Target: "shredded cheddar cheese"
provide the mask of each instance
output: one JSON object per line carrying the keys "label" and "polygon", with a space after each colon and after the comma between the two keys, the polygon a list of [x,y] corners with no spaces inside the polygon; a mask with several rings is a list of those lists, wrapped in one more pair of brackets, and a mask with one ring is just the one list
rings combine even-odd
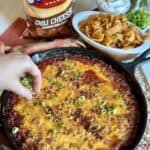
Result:
{"label": "shredded cheddar cheese", "polygon": [[[29,130],[33,141],[37,144],[37,149],[44,150],[58,150],[56,149],[65,150],[114,150],[126,140],[130,134],[129,130],[131,125],[128,119],[132,113],[132,110],[127,106],[125,98],[123,94],[117,86],[115,86],[114,82],[109,75],[105,73],[103,67],[98,64],[86,64],[77,60],[73,60],[68,58],[64,60],[58,60],[60,66],[56,65],[55,63],[47,64],[42,73],[42,88],[41,92],[37,94],[33,97],[32,101],[28,101],[20,96],[19,101],[14,105],[13,109],[18,112],[23,118],[23,122],[19,128],[21,129],[25,128]],[[96,82],[94,82],[94,78],[86,76],[85,80],[84,78],[85,72],[89,71],[95,74]],[[85,81],[89,78],[88,82]]]}

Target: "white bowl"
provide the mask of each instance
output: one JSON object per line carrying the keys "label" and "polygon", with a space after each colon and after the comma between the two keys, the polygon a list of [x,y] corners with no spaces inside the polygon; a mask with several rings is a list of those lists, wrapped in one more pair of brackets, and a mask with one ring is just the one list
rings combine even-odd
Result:
{"label": "white bowl", "polygon": [[[85,42],[92,46],[100,51],[109,55],[115,59],[119,61],[124,61],[135,58],[136,57],[149,48],[150,48],[150,40],[145,40],[144,43],[139,46],[138,47],[126,50],[125,49],[113,48],[106,46],[96,42],[95,41],[91,39],[83,33],[80,31],[79,27],[79,23],[84,20],[88,18],[89,16],[100,13],[99,11],[84,11],[77,13],[73,18],[72,22],[73,26],[73,27],[75,30]],[[140,29],[141,34],[143,34]]]}

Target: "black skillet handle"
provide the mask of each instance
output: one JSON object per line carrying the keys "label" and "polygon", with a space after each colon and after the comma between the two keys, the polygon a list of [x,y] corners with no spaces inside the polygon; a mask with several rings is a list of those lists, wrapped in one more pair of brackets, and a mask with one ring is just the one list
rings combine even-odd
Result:
{"label": "black skillet handle", "polygon": [[128,63],[122,63],[122,64],[130,73],[134,74],[134,73],[136,66],[140,64],[149,60],[150,60],[150,48],[144,52],[132,62]]}

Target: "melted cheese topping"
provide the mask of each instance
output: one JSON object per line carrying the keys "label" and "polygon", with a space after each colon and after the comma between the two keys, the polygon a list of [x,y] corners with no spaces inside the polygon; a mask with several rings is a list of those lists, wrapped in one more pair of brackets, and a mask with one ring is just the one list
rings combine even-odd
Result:
{"label": "melted cheese topping", "polygon": [[[54,150],[59,149],[64,150],[68,149],[77,150],[79,149],[84,150],[115,150],[118,145],[125,141],[128,136],[130,127],[129,123],[128,118],[131,114],[131,110],[127,108],[124,97],[116,87],[108,75],[106,75],[102,68],[99,64],[91,65],[84,64],[78,61],[67,59],[61,62],[60,60],[61,68],[54,64],[48,64],[44,70],[42,74],[42,91],[38,94],[34,96],[32,101],[28,101],[21,97],[20,97],[18,102],[13,109],[18,112],[23,116],[23,124],[21,124],[20,128],[27,128],[30,132],[34,142],[38,144],[38,148],[41,150],[47,150],[49,149]],[[89,84],[82,82],[84,73],[89,70],[92,71],[101,79],[99,84]],[[80,82],[80,86],[76,87],[73,82]]]}
{"label": "melted cheese topping", "polygon": [[73,0],[65,0],[67,1],[62,4],[57,6],[56,6],[52,8],[46,9],[38,8],[29,4],[27,1],[28,0],[23,0],[24,8],[26,13],[30,16],[41,19],[48,18],[56,15],[64,11],[71,5],[72,1]]}

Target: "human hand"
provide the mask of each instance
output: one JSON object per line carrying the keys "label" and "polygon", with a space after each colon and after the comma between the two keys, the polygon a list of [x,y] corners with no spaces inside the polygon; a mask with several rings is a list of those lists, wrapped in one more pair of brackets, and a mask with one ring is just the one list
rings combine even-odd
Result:
{"label": "human hand", "polygon": [[24,77],[26,73],[32,75],[33,79],[33,92],[39,92],[41,87],[41,75],[40,71],[36,65],[34,64],[29,56],[17,53],[10,53],[12,54],[2,55],[0,57],[0,89],[5,90],[9,90],[16,93],[28,99],[31,99],[32,97],[32,92],[28,89],[22,85],[20,81],[21,77]]}
{"label": "human hand", "polygon": [[[15,50],[16,49],[21,51],[19,52],[21,52],[28,55],[39,52],[41,52],[55,48],[68,47],[84,47],[84,48],[86,47],[85,44],[78,40],[74,39],[66,38],[68,39],[58,39],[51,41],[45,42],[41,42],[29,44],[25,45],[21,47],[19,46],[20,47],[16,47],[18,46],[14,47],[14,52]],[[9,48],[7,47],[6,47],[7,49]]]}
{"label": "human hand", "polygon": [[42,42],[32,43],[21,46],[21,45],[13,47],[8,46],[3,43],[5,42],[0,41],[0,54],[3,54],[7,52],[19,52],[29,55],[34,53],[41,52],[55,48],[68,47],[81,47],[86,48],[85,44],[82,42],[78,40],[69,38],[65,38],[67,39],[58,39],[51,41],[46,42]]}
{"label": "human hand", "polygon": [[0,54],[4,54],[5,52],[5,45],[1,40],[0,42]]}
{"label": "human hand", "polygon": [[0,41],[0,55],[3,54],[7,53],[5,52],[10,52],[11,51],[11,47],[9,46],[7,46],[3,43],[5,42]]}

